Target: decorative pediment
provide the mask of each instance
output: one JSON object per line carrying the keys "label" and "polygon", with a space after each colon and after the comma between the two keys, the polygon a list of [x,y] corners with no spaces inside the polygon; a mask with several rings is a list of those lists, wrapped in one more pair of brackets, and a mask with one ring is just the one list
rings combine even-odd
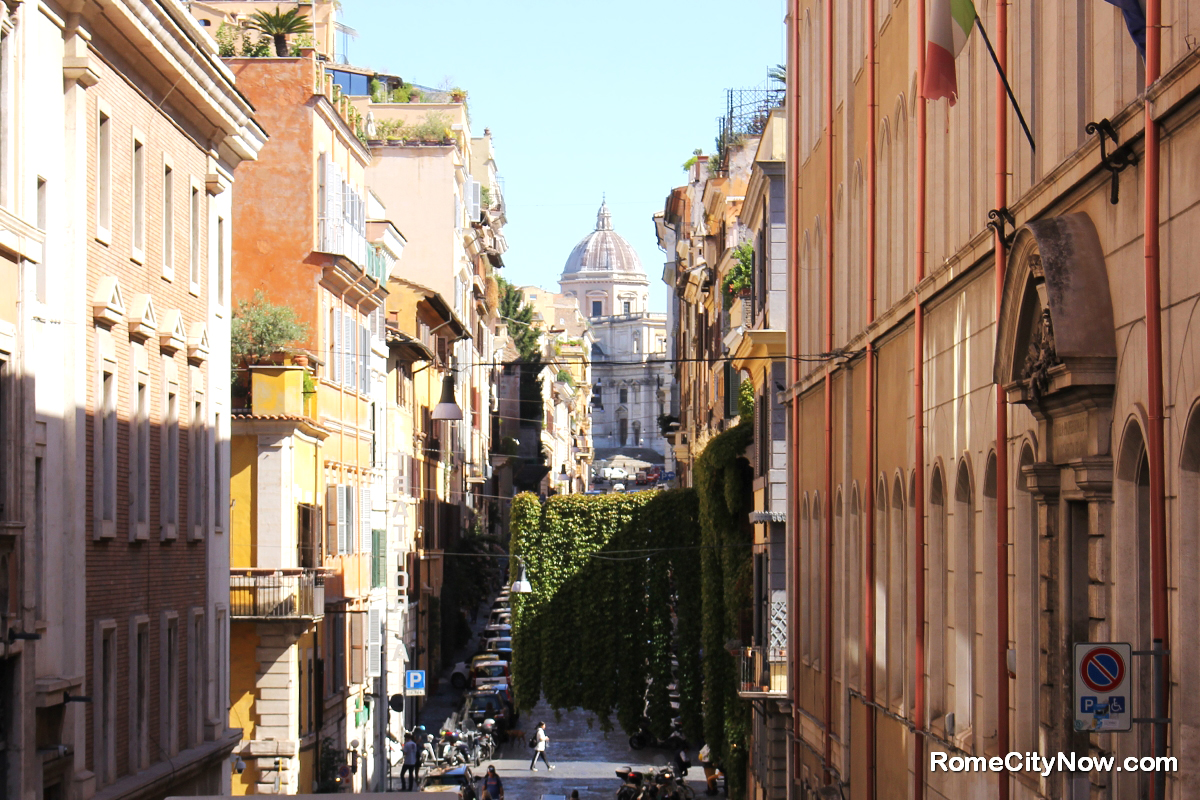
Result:
{"label": "decorative pediment", "polygon": [[182,310],[172,309],[163,313],[162,326],[158,331],[160,351],[172,356],[187,345],[187,335],[183,323]]}
{"label": "decorative pediment", "polygon": [[157,330],[157,321],[152,296],[147,293],[132,295],[127,313],[127,319],[130,338],[143,341],[154,335]]}
{"label": "decorative pediment", "polygon": [[98,281],[97,286],[92,298],[93,321],[106,327],[111,327],[119,323],[125,317],[125,307],[117,276],[102,276]]}
{"label": "decorative pediment", "polygon": [[187,338],[188,360],[199,363],[205,362],[209,354],[209,344],[207,336],[207,325],[201,321],[192,325]]}
{"label": "decorative pediment", "polygon": [[1010,400],[1039,408],[1050,395],[1060,391],[1102,389],[1110,394],[1115,383],[1116,343],[1110,292],[1103,251],[1094,224],[1084,212],[1030,222],[1016,232],[1005,277],[994,362],[994,380],[1007,388]]}

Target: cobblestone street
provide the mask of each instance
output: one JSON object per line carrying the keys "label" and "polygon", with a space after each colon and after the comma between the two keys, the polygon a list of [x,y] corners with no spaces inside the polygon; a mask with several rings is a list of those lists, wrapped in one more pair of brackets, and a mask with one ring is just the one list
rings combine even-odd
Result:
{"label": "cobblestone street", "polygon": [[[512,739],[500,749],[497,760],[482,763],[476,773],[481,776],[489,763],[494,764],[504,784],[506,800],[539,800],[544,797],[570,796],[572,790],[578,790],[581,800],[592,798],[614,798],[620,784],[614,772],[620,767],[629,766],[639,769],[665,766],[670,756],[668,751],[649,748],[634,752],[628,745],[628,736],[617,729],[607,734],[600,730],[593,716],[581,711],[564,714],[559,720],[547,705],[541,703],[531,712],[523,713],[515,726],[524,735]],[[429,696],[421,712],[421,722],[431,731],[437,730],[461,705],[463,693],[451,687],[448,670],[438,682],[438,690]],[[551,771],[539,763],[537,773],[528,769],[533,752],[526,742],[539,720],[546,722],[550,742],[546,756],[555,769]],[[688,750],[695,766],[689,771],[687,783],[702,798],[705,787],[703,772],[696,761],[696,747]],[[468,648],[457,654],[455,660],[462,660],[475,650],[473,639]],[[481,628],[487,614],[481,614],[480,623],[474,627]]]}

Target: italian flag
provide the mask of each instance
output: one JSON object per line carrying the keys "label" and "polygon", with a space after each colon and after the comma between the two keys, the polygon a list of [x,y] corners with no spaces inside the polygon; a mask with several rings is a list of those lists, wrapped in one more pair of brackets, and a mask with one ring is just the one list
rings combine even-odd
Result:
{"label": "italian flag", "polygon": [[951,106],[955,104],[958,95],[955,66],[955,59],[965,45],[975,23],[977,14],[972,0],[932,0],[928,29],[924,93],[927,100],[948,99]]}

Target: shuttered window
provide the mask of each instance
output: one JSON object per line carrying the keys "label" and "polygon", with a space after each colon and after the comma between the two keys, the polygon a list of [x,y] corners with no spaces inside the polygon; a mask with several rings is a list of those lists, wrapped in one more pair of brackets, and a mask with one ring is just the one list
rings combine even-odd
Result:
{"label": "shuttered window", "polygon": [[372,551],[371,504],[371,486],[365,485],[359,488],[359,497],[360,501],[358,519],[359,526],[358,531],[360,538],[360,545],[359,552],[368,553]]}
{"label": "shuttered window", "polygon": [[373,607],[368,610],[367,619],[367,678],[379,678],[382,674],[382,619],[381,608]]}

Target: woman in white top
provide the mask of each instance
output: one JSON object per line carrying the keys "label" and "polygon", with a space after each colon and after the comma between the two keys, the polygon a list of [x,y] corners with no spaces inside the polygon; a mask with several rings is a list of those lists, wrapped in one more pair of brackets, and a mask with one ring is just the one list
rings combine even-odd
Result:
{"label": "woman in white top", "polygon": [[548,769],[553,770],[554,766],[549,763],[546,757],[546,748],[549,741],[549,737],[545,732],[545,722],[539,722],[535,731],[533,743],[534,753],[530,766],[530,771],[537,771],[536,763],[539,756]]}

